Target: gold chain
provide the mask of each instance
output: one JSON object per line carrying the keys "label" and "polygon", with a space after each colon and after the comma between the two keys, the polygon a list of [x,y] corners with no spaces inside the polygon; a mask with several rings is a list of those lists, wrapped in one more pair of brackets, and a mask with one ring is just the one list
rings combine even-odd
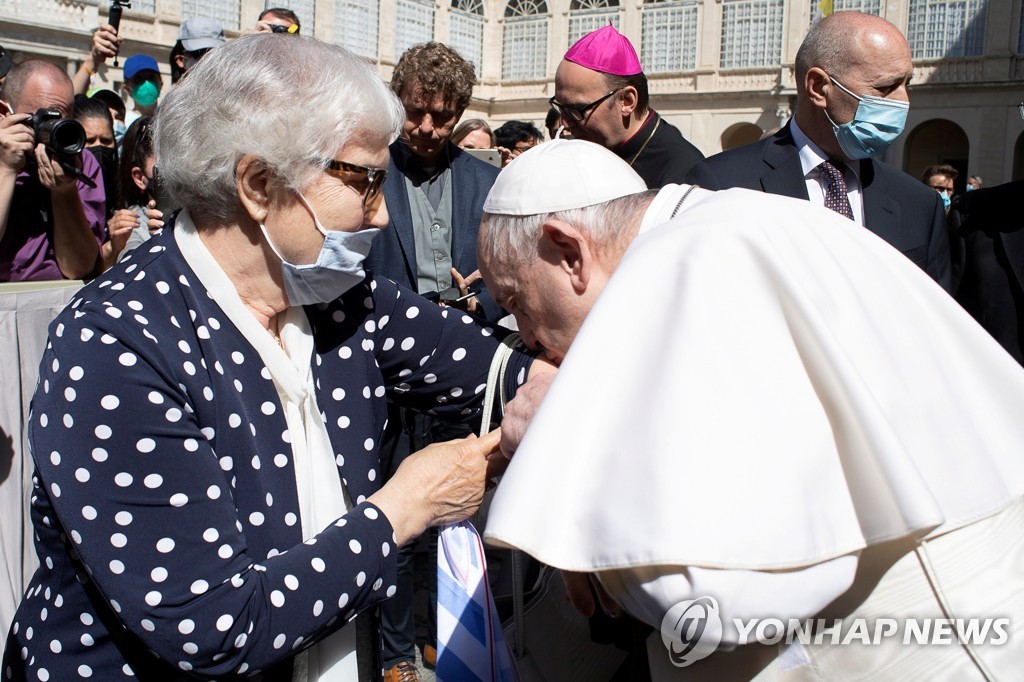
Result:
{"label": "gold chain", "polygon": [[629,161],[629,165],[632,167],[635,162],[644,151],[656,132],[661,123],[661,119],[659,118],[654,128],[634,157]]}

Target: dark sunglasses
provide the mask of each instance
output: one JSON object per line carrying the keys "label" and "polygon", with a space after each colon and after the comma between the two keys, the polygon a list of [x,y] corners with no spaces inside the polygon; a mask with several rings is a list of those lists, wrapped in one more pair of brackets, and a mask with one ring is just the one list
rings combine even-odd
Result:
{"label": "dark sunglasses", "polygon": [[[382,185],[387,175],[387,169],[374,169],[338,160],[328,160],[326,164],[325,172],[332,176],[337,178],[361,194],[363,206],[372,205],[380,194]],[[351,175],[362,176],[366,179],[353,181]]]}
{"label": "dark sunglasses", "polygon": [[571,105],[559,103],[553,95],[548,101],[549,105],[557,110],[562,118],[566,119],[576,124],[582,123],[587,117],[590,111],[620,91],[623,88],[619,87],[587,105]]}

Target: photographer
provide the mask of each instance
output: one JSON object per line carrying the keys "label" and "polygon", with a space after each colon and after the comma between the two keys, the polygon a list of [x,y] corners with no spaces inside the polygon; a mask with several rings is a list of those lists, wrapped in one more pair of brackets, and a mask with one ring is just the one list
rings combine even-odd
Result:
{"label": "photographer", "polygon": [[[12,69],[0,90],[0,212],[0,281],[75,279],[89,275],[96,267],[104,231],[103,223],[105,204],[100,167],[93,156],[87,152],[59,158],[45,143],[54,121],[33,121],[33,115],[41,109],[53,109],[65,120],[73,113],[73,87],[70,79],[57,65],[41,60],[29,60]],[[93,183],[93,188],[75,176],[76,171]]]}

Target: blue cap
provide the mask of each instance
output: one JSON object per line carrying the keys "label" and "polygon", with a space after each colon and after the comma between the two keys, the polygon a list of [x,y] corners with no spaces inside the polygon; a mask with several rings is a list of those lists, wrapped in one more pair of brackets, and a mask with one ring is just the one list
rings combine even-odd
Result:
{"label": "blue cap", "polygon": [[156,60],[149,55],[132,55],[125,61],[123,71],[125,80],[129,80],[141,71],[146,70],[151,70],[159,73],[159,66]]}

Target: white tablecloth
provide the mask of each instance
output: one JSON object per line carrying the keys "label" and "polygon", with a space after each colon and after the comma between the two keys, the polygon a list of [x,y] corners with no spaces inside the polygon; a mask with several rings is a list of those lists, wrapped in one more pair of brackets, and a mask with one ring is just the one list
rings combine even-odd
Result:
{"label": "white tablecloth", "polygon": [[38,563],[33,544],[29,505],[33,467],[25,439],[25,420],[28,414],[29,403],[37,382],[39,361],[46,342],[48,325],[83,283],[75,282],[0,284],[0,636],[6,636],[23,591]]}

